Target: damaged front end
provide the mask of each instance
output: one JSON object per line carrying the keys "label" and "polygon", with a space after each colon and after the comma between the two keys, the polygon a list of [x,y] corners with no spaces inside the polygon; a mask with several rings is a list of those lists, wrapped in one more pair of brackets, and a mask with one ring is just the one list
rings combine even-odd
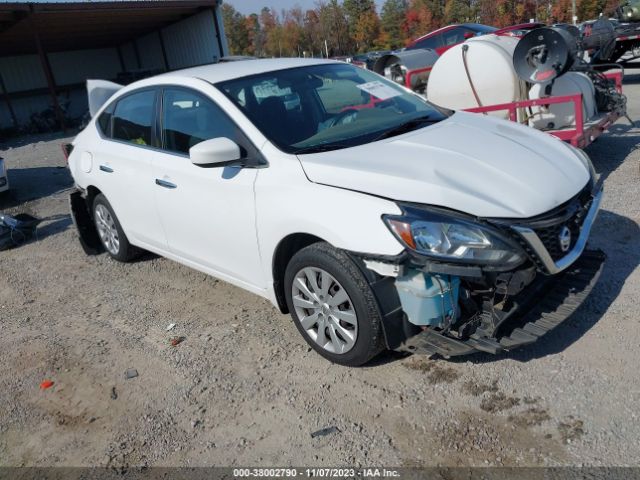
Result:
{"label": "damaged front end", "polygon": [[380,303],[388,348],[397,350],[440,355],[446,357],[482,351],[493,354],[531,343],[569,317],[588,295],[600,275],[605,257],[602,251],[586,251],[586,244],[602,198],[602,191],[590,185],[575,197],[547,214],[525,220],[479,219],[441,209],[402,204],[403,215],[383,218],[390,229],[408,249],[398,258],[374,258],[365,255],[360,257],[367,270],[376,274],[371,284]]}

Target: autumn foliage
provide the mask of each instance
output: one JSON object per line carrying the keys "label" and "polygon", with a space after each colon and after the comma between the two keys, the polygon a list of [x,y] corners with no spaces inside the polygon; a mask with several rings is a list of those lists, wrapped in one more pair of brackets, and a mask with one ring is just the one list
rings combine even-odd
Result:
{"label": "autumn foliage", "polygon": [[[573,0],[386,0],[378,13],[374,0],[317,0],[315,9],[303,10],[297,6],[279,11],[265,6],[260,12],[245,16],[239,13],[228,3],[222,4],[222,13],[230,51],[237,55],[249,55],[261,57],[300,56],[314,57],[348,55],[360,52],[401,48],[412,40],[443,26],[456,23],[481,23],[499,27],[528,22],[532,19],[548,23],[571,22]],[[597,18],[600,13],[610,15],[619,4],[618,0],[576,0],[576,14],[580,21]]]}

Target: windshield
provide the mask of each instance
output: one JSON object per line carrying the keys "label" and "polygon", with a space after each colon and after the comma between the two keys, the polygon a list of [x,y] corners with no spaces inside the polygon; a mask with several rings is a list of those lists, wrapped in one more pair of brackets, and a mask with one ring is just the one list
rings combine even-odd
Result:
{"label": "windshield", "polygon": [[447,114],[416,95],[372,72],[347,64],[323,64],[270,72],[218,83],[217,87],[234,102],[268,139],[285,152],[292,153],[309,153],[349,147],[359,145],[426,126],[446,118]]}

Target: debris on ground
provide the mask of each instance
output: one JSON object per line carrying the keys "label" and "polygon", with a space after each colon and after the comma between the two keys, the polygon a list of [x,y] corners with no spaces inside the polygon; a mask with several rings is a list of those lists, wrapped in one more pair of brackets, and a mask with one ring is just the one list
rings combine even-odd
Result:
{"label": "debris on ground", "polygon": [[490,413],[494,413],[509,409],[519,405],[521,400],[518,398],[510,397],[506,395],[502,392],[498,392],[492,394],[485,398],[481,401],[480,408],[485,411]]}
{"label": "debris on ground", "polygon": [[176,325],[175,323],[171,323],[166,327],[165,331],[171,331]]}
{"label": "debris on ground", "polygon": [[134,378],[138,376],[138,373],[136,369],[127,369],[125,373],[125,378],[128,379]]}
{"label": "debris on ground", "polygon": [[0,213],[0,250],[4,250],[16,246],[20,246],[35,235],[37,226],[42,220],[31,215],[23,213],[15,215],[4,214]]}
{"label": "debris on ground", "polygon": [[118,397],[115,387],[112,387],[110,397],[111,395],[111,399],[116,400]]}
{"label": "debris on ground", "polygon": [[54,384],[54,382],[50,380],[43,380],[40,385],[40,389],[44,390],[49,388],[53,386]]}
{"label": "debris on ground", "polygon": [[186,338],[187,337],[180,336],[178,337],[174,337],[170,340],[170,344],[175,347],[176,346],[183,342]]}
{"label": "debris on ground", "polygon": [[335,426],[330,426],[311,433],[311,437],[314,438],[321,436],[326,436],[331,434],[340,432],[340,430]]}
{"label": "debris on ground", "polygon": [[562,441],[567,444],[571,443],[581,437],[585,434],[584,423],[582,420],[576,418],[571,415],[569,415],[566,420],[559,422],[558,428]]}

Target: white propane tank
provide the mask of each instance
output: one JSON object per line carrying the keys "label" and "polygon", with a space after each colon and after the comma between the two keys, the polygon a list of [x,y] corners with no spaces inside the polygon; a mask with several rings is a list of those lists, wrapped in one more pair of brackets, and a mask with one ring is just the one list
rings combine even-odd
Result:
{"label": "white propane tank", "polygon": [[[595,100],[595,89],[588,75],[580,72],[568,72],[554,80],[551,86],[551,93],[547,92],[548,83],[534,84],[529,92],[529,99],[537,99],[549,96],[562,96],[582,93],[583,121],[586,122],[597,114],[597,108]],[[532,107],[529,122],[529,126],[539,129],[557,129],[575,125],[575,109],[574,102],[569,103],[553,104],[546,107]]]}
{"label": "white propane tank", "polygon": [[[435,63],[429,77],[426,93],[427,99],[437,105],[454,110],[473,108],[479,106],[471,88],[463,60],[463,46],[467,45],[466,59],[469,75],[482,105],[492,105],[513,102],[527,98],[526,87],[515,72],[512,58],[518,39],[506,36],[484,35],[468,40],[447,50]],[[490,114],[501,118],[509,119],[508,111],[490,112]]]}

